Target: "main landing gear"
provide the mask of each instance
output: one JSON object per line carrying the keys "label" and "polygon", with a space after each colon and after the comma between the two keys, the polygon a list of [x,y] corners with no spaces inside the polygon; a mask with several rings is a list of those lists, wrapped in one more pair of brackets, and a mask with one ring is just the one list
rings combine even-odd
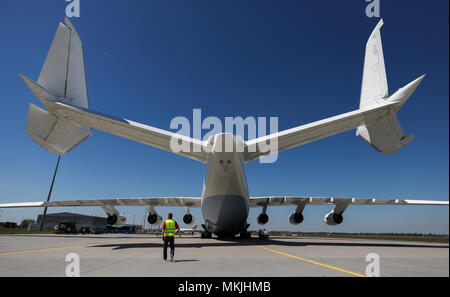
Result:
{"label": "main landing gear", "polygon": [[212,238],[212,233],[207,231],[203,231],[201,234],[201,238],[208,238],[208,239]]}
{"label": "main landing gear", "polygon": [[265,229],[260,229],[258,233],[259,237],[259,239],[269,239],[269,232]]}
{"label": "main landing gear", "polygon": [[248,231],[247,231],[250,225],[251,224],[246,224],[243,229],[240,233],[240,239],[251,239],[251,233]]}
{"label": "main landing gear", "polygon": [[251,233],[245,230],[241,232],[240,235],[240,239],[251,239]]}
{"label": "main landing gear", "polygon": [[208,231],[205,225],[203,224],[202,223],[202,227],[204,230],[201,234],[201,238],[205,238],[209,239],[212,238],[212,233]]}

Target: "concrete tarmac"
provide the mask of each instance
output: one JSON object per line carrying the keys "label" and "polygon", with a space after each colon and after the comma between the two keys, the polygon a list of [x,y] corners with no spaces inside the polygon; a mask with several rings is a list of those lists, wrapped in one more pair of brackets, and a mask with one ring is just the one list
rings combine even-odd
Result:
{"label": "concrete tarmac", "polygon": [[255,238],[248,240],[233,240],[201,239],[198,235],[190,236],[176,237],[175,262],[165,262],[162,258],[162,239],[153,235],[102,234],[98,235],[0,235],[0,276],[66,276],[66,269],[70,262],[66,262],[66,256],[71,253],[78,254],[80,261],[80,276],[176,276],[239,277],[322,276],[355,277],[365,276],[368,264],[374,266],[378,255],[380,276],[449,276],[449,245],[411,242],[345,239],[292,238],[271,237],[268,241]]}

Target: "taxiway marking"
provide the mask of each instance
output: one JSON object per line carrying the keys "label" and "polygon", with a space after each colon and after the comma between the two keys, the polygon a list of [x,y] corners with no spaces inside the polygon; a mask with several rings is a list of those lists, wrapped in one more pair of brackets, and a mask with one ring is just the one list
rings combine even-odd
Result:
{"label": "taxiway marking", "polygon": [[310,260],[292,255],[288,254],[278,251],[270,249],[265,247],[260,246],[256,246],[259,248],[264,249],[271,252],[289,257],[303,261],[320,266],[336,270],[349,274],[360,277],[366,277],[368,276],[364,275],[346,270],[335,267]]}
{"label": "taxiway marking", "polygon": [[26,253],[41,252],[54,250],[63,249],[86,247],[100,245],[108,244],[109,245],[119,244],[128,243],[135,243],[135,241],[130,241],[128,242],[111,242],[113,243],[108,242],[94,243],[82,245],[66,246],[59,247],[45,248],[30,250],[14,251],[8,252],[4,252],[0,253],[0,256],[5,255],[21,254]]}

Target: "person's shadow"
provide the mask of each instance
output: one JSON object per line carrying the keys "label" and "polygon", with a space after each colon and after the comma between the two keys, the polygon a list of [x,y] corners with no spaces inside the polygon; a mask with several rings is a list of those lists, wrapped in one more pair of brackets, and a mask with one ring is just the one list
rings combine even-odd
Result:
{"label": "person's shadow", "polygon": [[199,260],[191,259],[183,259],[181,260],[174,260],[175,263],[182,262],[195,262]]}

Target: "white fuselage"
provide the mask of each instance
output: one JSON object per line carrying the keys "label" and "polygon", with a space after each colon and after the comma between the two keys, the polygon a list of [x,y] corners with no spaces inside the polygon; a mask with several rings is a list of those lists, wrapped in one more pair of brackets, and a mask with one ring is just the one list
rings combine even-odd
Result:
{"label": "white fuselage", "polygon": [[243,143],[242,138],[228,133],[215,135],[211,140],[212,144],[212,151],[210,159],[208,163],[203,187],[202,198],[202,212],[205,222],[205,226],[209,231],[218,235],[234,235],[244,230],[247,224],[247,219],[249,211],[249,193],[245,176],[242,158],[242,153],[235,150],[228,152],[225,149],[225,142],[228,141],[232,142],[234,148]]}

